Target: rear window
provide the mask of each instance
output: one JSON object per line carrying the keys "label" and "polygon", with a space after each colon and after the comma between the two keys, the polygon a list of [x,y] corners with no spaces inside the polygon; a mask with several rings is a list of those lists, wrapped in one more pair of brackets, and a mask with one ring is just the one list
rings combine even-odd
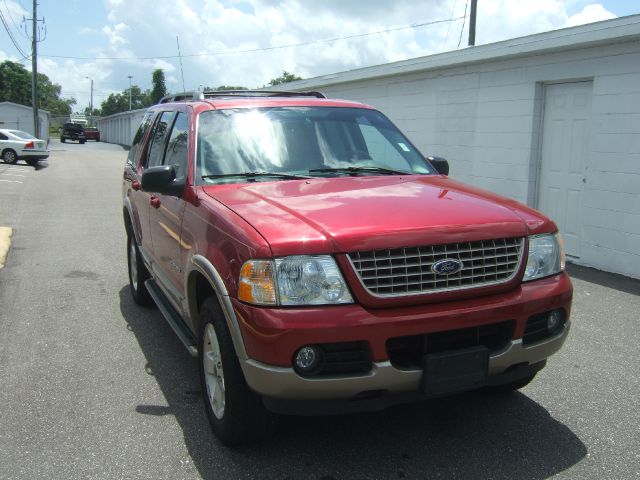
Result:
{"label": "rear window", "polygon": [[15,136],[22,139],[37,139],[34,136],[26,132],[20,131],[15,131],[13,130],[8,132]]}
{"label": "rear window", "polygon": [[69,130],[76,131],[84,131],[83,125],[77,124],[68,123],[64,125],[64,128]]}

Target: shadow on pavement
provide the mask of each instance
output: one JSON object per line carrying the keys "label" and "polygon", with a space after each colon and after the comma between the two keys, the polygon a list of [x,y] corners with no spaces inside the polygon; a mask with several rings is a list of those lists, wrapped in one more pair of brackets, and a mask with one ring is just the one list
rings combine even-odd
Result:
{"label": "shadow on pavement", "polygon": [[582,280],[591,283],[621,291],[630,294],[640,296],[640,281],[622,275],[605,272],[592,268],[567,263],[567,271],[570,277]]}
{"label": "shadow on pavement", "polygon": [[282,417],[276,435],[262,443],[234,450],[224,447],[211,434],[202,402],[198,379],[196,360],[189,356],[157,310],[140,308],[132,299],[127,285],[119,291],[121,311],[147,359],[146,373],[154,376],[169,406],[137,405],[136,412],[147,415],[174,415],[183,432],[185,443],[199,473],[204,478],[331,479],[446,478],[543,479],[563,471],[580,461],[587,453],[586,447],[571,430],[550,416],[545,408],[520,393],[501,395],[478,392],[430,402],[395,407],[382,412],[332,417]]}

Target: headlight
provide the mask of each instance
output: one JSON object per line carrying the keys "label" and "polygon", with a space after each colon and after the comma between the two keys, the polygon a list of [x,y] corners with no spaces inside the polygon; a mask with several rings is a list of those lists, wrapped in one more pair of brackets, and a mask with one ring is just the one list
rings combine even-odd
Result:
{"label": "headlight", "polygon": [[317,255],[319,256],[294,256],[279,258],[272,260],[249,260],[242,267],[240,277],[239,299],[248,303],[263,305],[315,305],[352,303],[353,301],[342,276],[332,256]]}
{"label": "headlight", "polygon": [[559,273],[564,269],[565,263],[561,237],[558,233],[533,236],[529,237],[528,259],[523,279],[523,281],[528,281],[545,277]]}

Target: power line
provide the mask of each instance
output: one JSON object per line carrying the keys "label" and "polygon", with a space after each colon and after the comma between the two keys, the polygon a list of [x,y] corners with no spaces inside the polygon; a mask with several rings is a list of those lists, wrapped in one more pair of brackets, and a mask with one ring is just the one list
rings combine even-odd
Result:
{"label": "power line", "polygon": [[465,11],[465,17],[458,17],[428,22],[393,28],[377,31],[337,37],[327,39],[275,46],[258,48],[241,50],[232,50],[221,52],[206,52],[190,54],[136,57],[83,57],[77,56],[45,55],[41,54],[40,57],[84,60],[93,60],[97,61],[116,60],[126,61],[141,60],[155,60],[170,59],[190,57],[198,57],[217,56],[234,54],[251,53],[319,44],[351,39],[399,31],[409,29],[413,29],[436,24],[458,21],[466,17],[466,8]]}
{"label": "power line", "polygon": [[1,10],[0,11],[0,19],[10,39],[18,51],[23,57],[22,59],[24,59],[28,58],[28,56],[21,48],[14,37],[9,27]]}
{"label": "power line", "polygon": [[[444,42],[443,41],[442,50],[444,51],[449,34],[452,22],[449,22],[448,26],[447,27],[447,31]],[[451,17],[453,17],[457,3],[458,0],[454,0],[453,6],[451,14]]]}
{"label": "power line", "polygon": [[19,28],[16,23],[12,15],[6,0],[3,0],[7,14],[13,25],[18,32],[23,36],[28,39],[29,39],[28,35]]}
{"label": "power line", "polygon": [[461,47],[460,46],[461,41],[466,21],[467,11],[469,1],[467,0],[465,4],[465,10],[463,18],[463,22],[460,34],[459,42],[458,43],[457,48]]}

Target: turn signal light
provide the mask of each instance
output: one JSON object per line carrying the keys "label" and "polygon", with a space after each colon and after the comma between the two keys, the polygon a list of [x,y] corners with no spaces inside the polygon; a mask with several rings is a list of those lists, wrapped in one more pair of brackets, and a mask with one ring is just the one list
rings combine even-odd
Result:
{"label": "turn signal light", "polygon": [[265,260],[252,260],[244,263],[241,269],[238,296],[239,300],[252,304],[261,305],[276,305],[276,292],[273,271],[272,262]]}

